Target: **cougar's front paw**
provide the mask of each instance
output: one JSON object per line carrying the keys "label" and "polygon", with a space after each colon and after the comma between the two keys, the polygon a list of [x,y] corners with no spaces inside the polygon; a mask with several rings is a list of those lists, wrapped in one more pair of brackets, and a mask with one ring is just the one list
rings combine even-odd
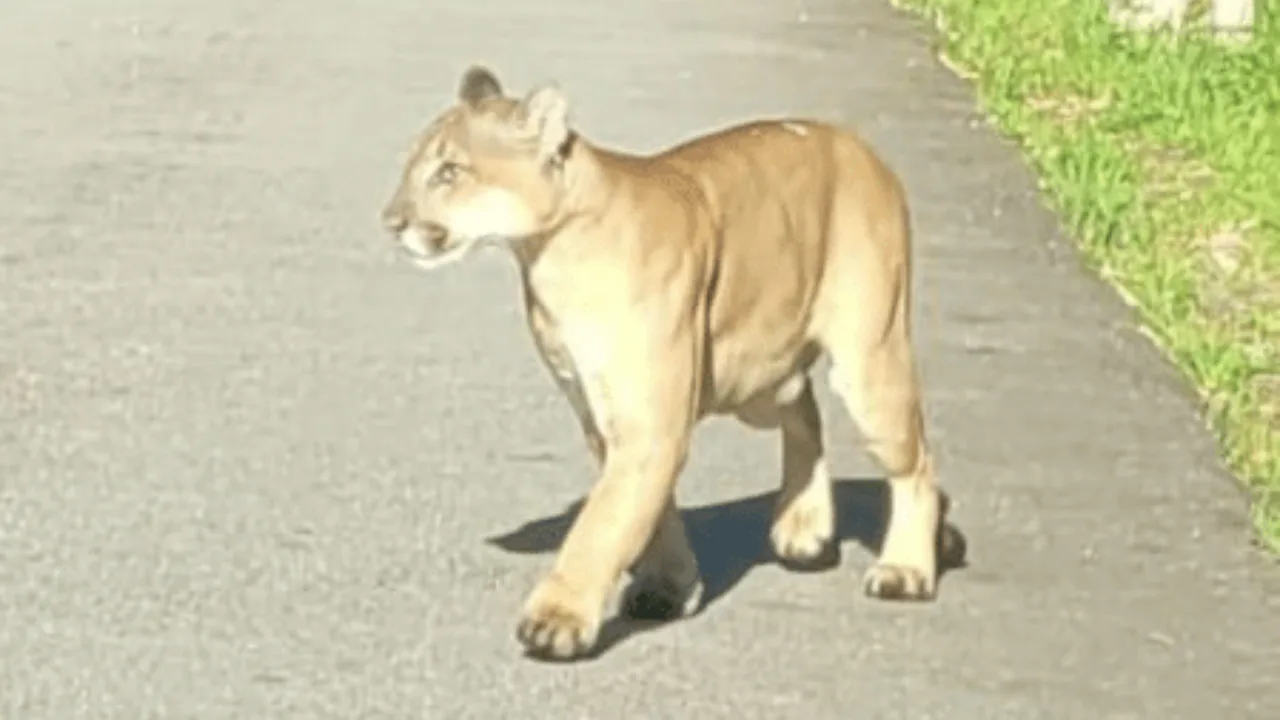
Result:
{"label": "cougar's front paw", "polygon": [[598,637],[601,622],[599,609],[588,605],[584,598],[577,594],[558,576],[552,575],[545,579],[536,587],[526,604],[517,628],[517,637],[531,656],[545,659],[568,660],[580,658],[592,650]]}
{"label": "cougar's front paw", "polygon": [[934,599],[936,579],[932,573],[920,568],[885,563],[881,562],[871,567],[863,577],[863,591],[869,596],[884,600],[902,600],[925,601]]}
{"label": "cougar's front paw", "polygon": [[784,566],[793,570],[812,571],[829,569],[839,563],[839,549],[834,540],[834,513],[831,505],[822,499],[816,500],[800,498],[778,516],[771,527],[770,538],[774,552]]}

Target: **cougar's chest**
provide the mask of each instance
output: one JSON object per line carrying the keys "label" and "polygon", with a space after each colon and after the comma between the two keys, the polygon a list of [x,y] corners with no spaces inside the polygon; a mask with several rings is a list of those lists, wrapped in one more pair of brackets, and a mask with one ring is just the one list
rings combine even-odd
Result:
{"label": "cougar's chest", "polygon": [[529,322],[532,335],[540,353],[549,370],[559,383],[579,384],[581,378],[578,366],[565,339],[562,325],[541,308],[534,306],[529,309]]}
{"label": "cougar's chest", "polygon": [[607,357],[604,335],[593,332],[583,324],[555,316],[545,308],[532,303],[529,309],[530,329],[542,359],[558,385],[578,413],[595,417],[599,422],[602,411],[602,373]]}

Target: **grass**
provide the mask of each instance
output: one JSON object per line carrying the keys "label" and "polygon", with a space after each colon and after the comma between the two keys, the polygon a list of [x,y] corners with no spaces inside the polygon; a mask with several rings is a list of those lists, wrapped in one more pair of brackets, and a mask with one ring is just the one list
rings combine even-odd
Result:
{"label": "grass", "polygon": [[1137,309],[1145,330],[1199,390],[1206,423],[1217,438],[1224,462],[1252,492],[1252,514],[1259,544],[1280,555],[1280,0],[1256,0],[1257,26],[1253,42],[1238,47],[1216,43],[1193,26],[1180,34],[1126,32],[1108,22],[1106,0],[896,0],[899,5],[928,16],[940,30],[942,59],[974,84],[983,108],[1001,130],[1018,140],[1039,174],[1045,192],[1089,262]]}

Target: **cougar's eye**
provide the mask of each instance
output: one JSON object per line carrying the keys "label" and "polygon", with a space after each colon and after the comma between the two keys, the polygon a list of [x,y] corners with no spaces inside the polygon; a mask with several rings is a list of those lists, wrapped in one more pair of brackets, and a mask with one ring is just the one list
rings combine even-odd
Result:
{"label": "cougar's eye", "polygon": [[457,163],[450,162],[445,162],[440,165],[429,179],[429,184],[436,186],[449,185],[453,183],[456,179],[460,169]]}

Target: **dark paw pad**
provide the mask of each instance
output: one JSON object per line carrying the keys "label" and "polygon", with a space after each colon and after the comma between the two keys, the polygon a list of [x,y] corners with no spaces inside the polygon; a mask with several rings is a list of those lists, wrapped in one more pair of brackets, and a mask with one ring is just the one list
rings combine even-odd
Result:
{"label": "dark paw pad", "polygon": [[690,615],[697,610],[702,594],[702,583],[698,582],[692,588],[682,591],[669,583],[644,579],[637,579],[628,591],[624,605],[625,614],[634,619],[648,621],[669,621]]}

